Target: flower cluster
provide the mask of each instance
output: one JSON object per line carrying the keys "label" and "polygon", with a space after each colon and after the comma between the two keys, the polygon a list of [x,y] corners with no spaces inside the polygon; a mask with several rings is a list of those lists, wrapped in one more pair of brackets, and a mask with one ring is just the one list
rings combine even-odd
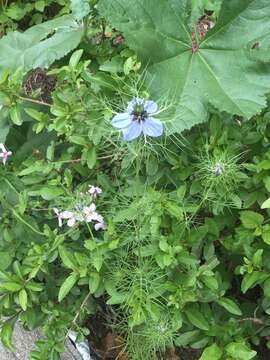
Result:
{"label": "flower cluster", "polygon": [[153,101],[140,98],[133,98],[128,104],[126,112],[116,114],[112,120],[112,125],[116,128],[122,130],[124,140],[129,141],[133,140],[138,137],[142,134],[152,137],[158,137],[162,135],[163,131],[163,125],[160,120],[152,117],[158,113],[158,107],[157,103]]}
{"label": "flower cluster", "polygon": [[0,156],[0,160],[1,158],[4,165],[5,165],[7,160],[8,160],[8,159],[12,154],[12,152],[7,150],[4,144],[0,143],[0,151],[1,149]]}
{"label": "flower cluster", "polygon": [[[104,230],[106,227],[103,217],[96,211],[96,206],[94,202],[89,202],[91,203],[87,205],[83,203],[75,203],[73,210],[67,210],[61,211],[57,208],[53,209],[58,219],[58,223],[59,227],[63,227],[63,220],[67,220],[67,226],[73,227],[79,222],[94,223],[94,227],[96,231],[100,230]],[[88,193],[92,197],[89,199],[94,200],[99,194],[103,193],[101,189],[90,184],[89,188]],[[80,193],[83,196],[88,195]]]}
{"label": "flower cluster", "polygon": [[222,175],[224,171],[224,165],[219,162],[218,162],[214,165],[213,172],[214,176],[217,176],[215,177]]}

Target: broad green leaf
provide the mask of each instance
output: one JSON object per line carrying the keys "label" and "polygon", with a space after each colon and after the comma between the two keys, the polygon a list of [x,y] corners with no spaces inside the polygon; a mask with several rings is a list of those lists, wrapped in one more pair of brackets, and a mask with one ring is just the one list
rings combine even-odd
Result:
{"label": "broad green leaf", "polygon": [[106,303],[109,305],[117,305],[123,303],[124,303],[124,302],[127,298],[127,293],[115,293],[115,295],[114,293]]}
{"label": "broad green leaf", "polygon": [[266,280],[269,276],[268,274],[258,271],[253,271],[255,272],[245,274],[241,284],[241,290],[244,294],[249,289],[260,283],[261,283]]}
{"label": "broad green leaf", "polygon": [[78,135],[74,135],[69,138],[70,142],[80,145],[87,145],[88,143],[88,139],[86,137]]}
{"label": "broad green leaf", "polygon": [[35,6],[36,10],[41,11],[39,12],[43,12],[46,5],[45,1],[43,0],[39,0],[35,2]]}
{"label": "broad green leaf", "polygon": [[20,305],[25,312],[27,308],[27,306],[28,298],[27,293],[25,289],[22,289],[19,293],[19,301]]}
{"label": "broad green leaf", "polygon": [[92,272],[89,276],[89,289],[92,294],[98,289],[101,279],[100,275],[98,273],[94,273]]}
{"label": "broad green leaf", "polygon": [[232,300],[227,298],[223,298],[225,297],[221,298],[216,302],[221,306],[224,307],[226,310],[235,315],[242,315],[242,312],[238,305]]}
{"label": "broad green leaf", "polygon": [[55,198],[63,194],[64,192],[64,190],[62,188],[53,186],[44,187],[40,189],[40,194],[42,198],[46,200],[50,200]]}
{"label": "broad green leaf", "polygon": [[1,104],[0,107],[0,143],[5,143],[7,135],[8,135],[10,128],[10,123],[6,119],[2,117],[1,110]]}
{"label": "broad green leaf", "polygon": [[74,270],[76,269],[76,264],[71,253],[63,246],[59,246],[59,253],[60,257],[63,262],[63,263],[66,267],[71,269]]}
{"label": "broad green leaf", "polygon": [[233,342],[226,346],[225,351],[226,349],[226,353],[234,359],[241,360],[248,360],[253,359],[256,355],[257,354],[256,351],[250,350],[245,344],[241,343]]}
{"label": "broad green leaf", "polygon": [[263,263],[263,249],[258,249],[254,254],[252,257],[252,262],[254,266],[259,268],[262,267]]}
{"label": "broad green leaf", "polygon": [[88,149],[86,153],[86,156],[87,164],[89,168],[90,169],[91,169],[95,166],[97,158],[96,153],[96,151],[94,147],[93,147],[89,149]]}
{"label": "broad green leaf", "polygon": [[258,41],[252,44],[250,44],[249,50],[249,54],[251,57],[252,58],[260,61],[265,63],[269,63],[270,61],[270,53],[269,38],[269,34],[259,39],[258,40]]}
{"label": "broad green leaf", "polygon": [[265,243],[269,245],[270,245],[270,229],[268,228],[264,229],[263,228],[262,238]]}
{"label": "broad green leaf", "polygon": [[218,289],[218,283],[217,279],[213,276],[208,276],[202,275],[200,279],[202,280],[202,281],[209,289],[216,290]]}
{"label": "broad green leaf", "polygon": [[270,278],[266,280],[263,284],[264,295],[268,298],[270,298]]}
{"label": "broad green leaf", "polygon": [[42,120],[44,117],[44,113],[43,113],[32,108],[24,108],[24,110],[27,114],[33,118],[38,121],[42,121]]}
{"label": "broad green leaf", "polygon": [[0,290],[4,289],[5,290],[9,291],[10,292],[16,292],[21,290],[22,289],[22,285],[19,284],[14,282],[3,282],[5,283],[0,283]]}
{"label": "broad green leaf", "polygon": [[12,260],[13,259],[12,254],[7,251],[0,251],[0,270],[4,270],[8,268],[9,265],[11,264]]}
{"label": "broad green leaf", "polygon": [[103,259],[102,255],[97,254],[93,257],[92,262],[92,263],[96,270],[99,272],[101,268],[103,263]]}
{"label": "broad green leaf", "polygon": [[59,59],[75,48],[76,48],[82,38],[83,30],[71,16],[63,16],[32,27],[27,30],[23,33],[17,31],[11,32],[0,40],[0,51],[1,55],[0,62],[0,77],[6,68],[14,71],[19,68],[21,68],[25,71],[38,67],[45,68],[49,67],[55,60]]}
{"label": "broad green leaf", "polygon": [[86,16],[88,15],[90,11],[90,7],[89,2],[88,0],[71,0],[71,7],[72,13],[76,20],[80,21],[81,20]]}
{"label": "broad green leaf", "polygon": [[116,56],[111,59],[104,62],[99,68],[100,70],[111,73],[115,73],[122,72],[123,70],[123,58],[120,57],[122,56]]}
{"label": "broad green leaf", "polygon": [[202,356],[198,359],[201,360],[220,360],[222,356],[223,352],[220,347],[219,347],[215,344],[212,345],[208,347],[204,350]]}
{"label": "broad green leaf", "polygon": [[171,100],[175,107],[168,116],[168,131],[173,132],[180,132],[191,127],[196,124],[207,120],[209,104],[223,111],[249,118],[260,111],[266,104],[265,95],[269,88],[270,73],[268,66],[251,58],[247,46],[253,43],[270,32],[270,2],[266,0],[229,0],[223,1],[219,19],[213,29],[209,31],[204,39],[197,39],[193,33],[194,27],[190,29],[191,19],[191,0],[159,0],[157,5],[157,0],[100,0],[99,5],[99,10],[117,29],[123,32],[127,43],[138,55],[147,69],[147,79],[152,97],[157,100],[161,98],[167,97]]}
{"label": "broad green leaf", "polygon": [[261,209],[269,209],[270,207],[270,198],[267,198],[269,199],[265,200],[261,206]]}
{"label": "broad green leaf", "polygon": [[186,309],[185,313],[188,319],[193,325],[202,330],[209,330],[209,325],[207,321],[200,311],[196,308],[192,306],[191,306],[187,309]]}
{"label": "broad green leaf", "polygon": [[16,105],[10,108],[10,117],[12,121],[15,125],[21,125],[23,121],[21,115],[20,109],[18,105]]}
{"label": "broad green leaf", "polygon": [[241,221],[244,227],[248,229],[255,229],[263,223],[264,219],[264,218],[261,214],[251,211],[242,211],[240,215]]}
{"label": "broad green leaf", "polygon": [[31,290],[34,291],[39,292],[43,290],[43,285],[41,284],[36,283],[32,282],[28,282],[25,286],[26,288]]}
{"label": "broad green leaf", "polygon": [[193,330],[195,331],[191,331],[180,334],[182,335],[177,336],[174,342],[175,344],[176,345],[180,347],[183,346],[185,346],[196,340],[196,338],[200,335],[200,331],[198,330]]}
{"label": "broad green leaf", "polygon": [[72,55],[69,61],[69,65],[71,68],[75,68],[78,64],[80,60],[83,53],[83,50],[81,49],[76,51],[75,51]]}
{"label": "broad green leaf", "polygon": [[16,320],[16,318],[11,321],[7,321],[2,325],[1,330],[1,340],[4,346],[11,350],[12,351],[16,350],[15,349],[12,343],[12,339],[13,331]]}
{"label": "broad green leaf", "polygon": [[58,296],[58,301],[61,302],[68,294],[74,286],[78,279],[78,275],[76,273],[72,273],[68,278],[66,278],[62,285],[61,285]]}

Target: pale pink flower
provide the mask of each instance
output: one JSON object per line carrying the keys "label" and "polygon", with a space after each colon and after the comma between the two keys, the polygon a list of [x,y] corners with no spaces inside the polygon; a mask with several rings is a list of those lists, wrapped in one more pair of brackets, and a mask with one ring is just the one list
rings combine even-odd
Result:
{"label": "pale pink flower", "polygon": [[7,150],[4,144],[0,143],[0,148],[2,152],[0,154],[0,158],[1,158],[4,165],[5,165],[7,160],[8,160],[9,156],[13,155],[12,154],[12,152]]}
{"label": "pale pink flower", "polygon": [[53,208],[53,210],[56,215],[58,219],[58,223],[59,227],[62,227],[63,224],[61,215],[59,211],[59,209],[55,208]]}
{"label": "pale pink flower", "polygon": [[58,212],[60,211],[56,208],[53,209],[56,215],[57,215],[59,227],[62,227],[63,223],[62,219],[63,220],[68,220],[67,223],[67,224],[69,227],[73,227],[76,223],[76,218],[74,213],[70,211],[66,211]]}
{"label": "pale pink flower", "polygon": [[61,214],[63,214],[63,218],[68,220],[67,222],[67,226],[72,227],[74,227],[76,224],[76,219],[77,221],[75,214],[73,212],[67,211],[65,211]]}
{"label": "pale pink flower", "polygon": [[89,189],[88,191],[93,197],[94,198],[98,197],[96,196],[102,193],[102,189],[98,187],[91,185],[89,185]]}

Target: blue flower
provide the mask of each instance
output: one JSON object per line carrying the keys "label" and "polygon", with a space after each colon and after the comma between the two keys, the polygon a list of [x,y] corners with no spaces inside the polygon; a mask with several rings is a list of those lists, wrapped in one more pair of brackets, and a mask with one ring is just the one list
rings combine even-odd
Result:
{"label": "blue flower", "polygon": [[139,98],[133,98],[128,104],[126,112],[116,114],[112,120],[112,124],[114,127],[122,130],[124,140],[129,141],[133,140],[138,137],[142,134],[153,137],[157,137],[162,135],[163,131],[163,125],[161,121],[151,116],[155,114],[158,110],[158,106],[156,102]]}

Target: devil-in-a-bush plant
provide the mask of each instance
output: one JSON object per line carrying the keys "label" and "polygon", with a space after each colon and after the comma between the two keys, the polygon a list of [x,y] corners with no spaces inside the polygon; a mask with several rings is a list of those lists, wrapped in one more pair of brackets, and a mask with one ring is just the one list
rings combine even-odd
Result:
{"label": "devil-in-a-bush plant", "polygon": [[[270,4],[268,0],[136,0],[79,0],[53,2],[45,0],[43,22],[33,26],[21,1],[4,2],[0,17],[5,33],[0,41],[0,337],[3,344],[13,351],[12,332],[19,319],[27,330],[39,329],[42,336],[29,356],[31,360],[58,360],[70,331],[76,331],[79,340],[89,336],[96,345],[95,320],[100,318],[116,345],[111,349],[99,349],[113,357],[143,360],[178,358],[187,349],[194,352],[194,360],[238,360],[269,358],[270,310],[270,228],[269,221],[270,163],[269,56]],[[37,1],[34,11],[40,11],[42,2]],[[33,22],[38,22],[35,12]]]}

